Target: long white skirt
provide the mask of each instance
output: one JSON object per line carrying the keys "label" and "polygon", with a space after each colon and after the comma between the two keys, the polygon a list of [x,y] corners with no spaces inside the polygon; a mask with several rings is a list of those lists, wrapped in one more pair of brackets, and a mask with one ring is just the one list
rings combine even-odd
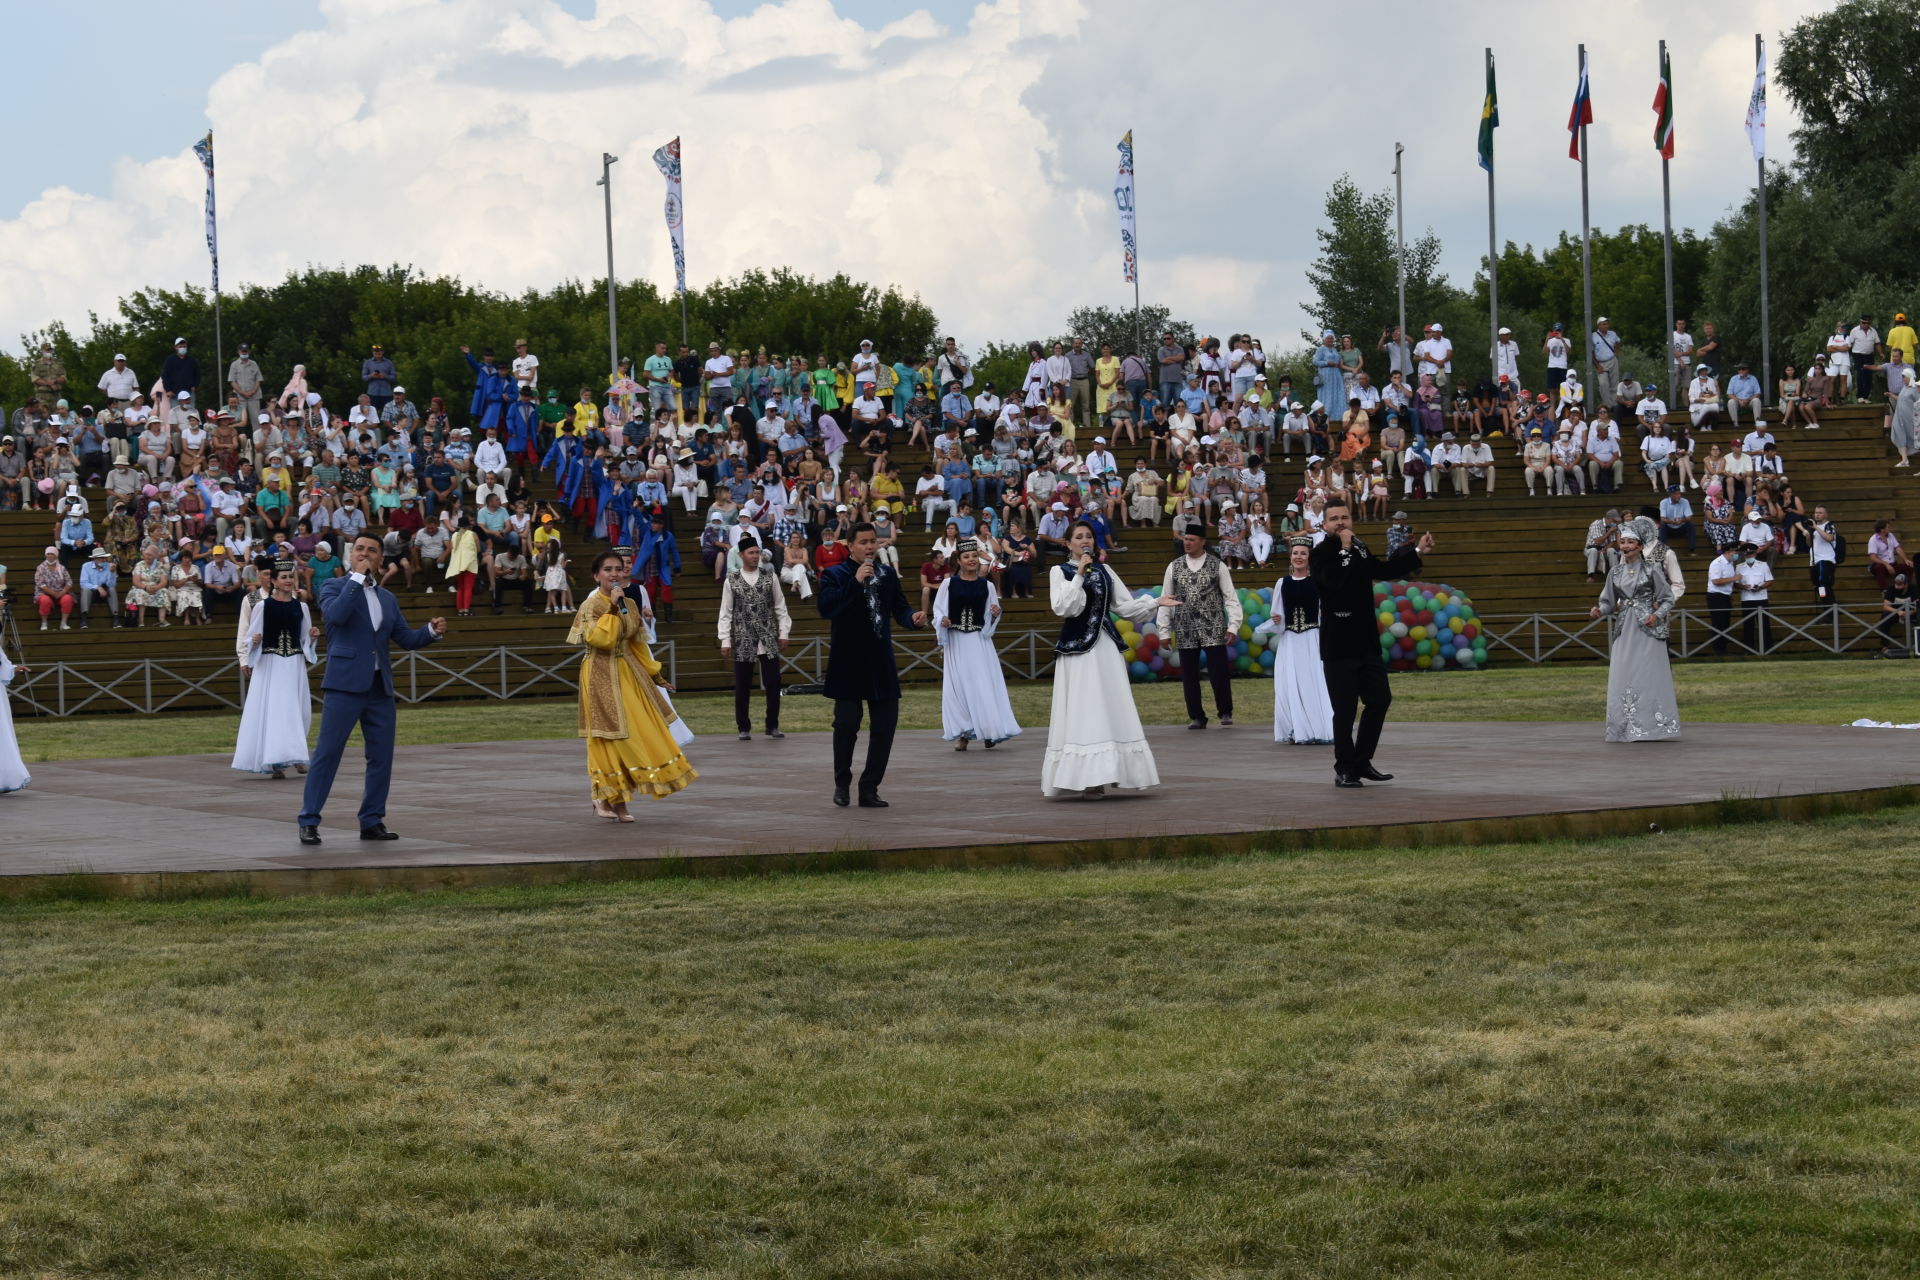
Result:
{"label": "long white skirt", "polygon": [[31,783],[31,776],[26,768],[18,748],[6,687],[0,684],[0,794],[21,789]]}
{"label": "long white skirt", "polygon": [[1138,790],[1158,785],[1159,776],[1136,709],[1124,658],[1104,631],[1087,653],[1059,657],[1054,672],[1048,744],[1041,777],[1043,795],[1054,796],[1109,785]]}
{"label": "long white skirt", "polygon": [[943,738],[947,741],[976,740],[997,744],[1023,732],[1015,719],[997,652],[988,632],[948,632],[945,639],[942,696]]}
{"label": "long white skirt", "polygon": [[299,655],[262,654],[257,657],[249,685],[231,767],[242,772],[261,773],[279,767],[310,762],[308,741],[312,715],[312,702],[306,661]]}
{"label": "long white skirt", "polygon": [[1326,744],[1333,742],[1333,716],[1320,654],[1318,628],[1302,632],[1282,630],[1274,646],[1274,740],[1279,743]]}

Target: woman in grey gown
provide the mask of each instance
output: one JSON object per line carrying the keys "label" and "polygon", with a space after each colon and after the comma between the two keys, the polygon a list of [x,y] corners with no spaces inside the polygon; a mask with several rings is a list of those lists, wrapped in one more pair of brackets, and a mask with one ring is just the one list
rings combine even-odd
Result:
{"label": "woman in grey gown", "polygon": [[1920,431],[1920,387],[1915,386],[1916,374],[1908,370],[1905,374],[1905,385],[1898,389],[1891,413],[1890,426],[1890,440],[1901,456],[1901,461],[1894,465],[1902,467],[1910,465],[1910,457],[1916,447],[1916,436]]}
{"label": "woman in grey gown", "polygon": [[1607,699],[1605,735],[1609,742],[1649,741],[1678,738],[1680,726],[1667,646],[1669,616],[1676,598],[1666,576],[1644,556],[1643,531],[1630,524],[1621,527],[1616,540],[1623,559],[1609,573],[1591,618],[1610,618],[1611,652]]}

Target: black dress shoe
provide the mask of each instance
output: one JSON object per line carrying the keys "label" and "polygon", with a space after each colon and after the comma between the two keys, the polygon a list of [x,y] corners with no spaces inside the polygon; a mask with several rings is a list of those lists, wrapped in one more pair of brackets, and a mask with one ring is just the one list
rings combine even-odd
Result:
{"label": "black dress shoe", "polygon": [[833,793],[833,802],[836,806],[843,807],[849,806],[850,802],[849,789],[845,787],[836,787]]}
{"label": "black dress shoe", "polygon": [[1364,785],[1359,775],[1354,773],[1336,771],[1336,787],[1345,788],[1359,788]]}
{"label": "black dress shoe", "polygon": [[1219,722],[1223,727],[1232,726],[1234,722],[1232,715],[1221,715]]}
{"label": "black dress shoe", "polygon": [[320,845],[322,841],[317,826],[304,826],[299,826],[299,842],[304,845]]}
{"label": "black dress shoe", "polygon": [[1394,775],[1377,770],[1370,761],[1353,771],[1360,778],[1378,782],[1391,781]]}
{"label": "black dress shoe", "polygon": [[868,808],[883,808],[890,807],[889,803],[884,800],[875,792],[861,793],[858,802],[859,807]]}
{"label": "black dress shoe", "polygon": [[1191,720],[1186,728],[1194,731],[1207,729],[1207,721],[1203,718]]}
{"label": "black dress shoe", "polygon": [[390,831],[381,823],[377,823],[369,827],[363,828],[360,832],[359,838],[364,841],[392,841],[400,838],[397,834]]}
{"label": "black dress shoe", "polygon": [[776,729],[768,729],[764,735],[766,738],[776,740],[783,739],[786,735],[782,732]]}

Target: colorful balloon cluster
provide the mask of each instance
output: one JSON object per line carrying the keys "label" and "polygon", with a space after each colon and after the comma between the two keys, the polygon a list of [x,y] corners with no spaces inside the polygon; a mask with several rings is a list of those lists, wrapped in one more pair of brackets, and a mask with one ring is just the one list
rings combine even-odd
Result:
{"label": "colorful balloon cluster", "polygon": [[1486,638],[1468,595],[1444,584],[1399,581],[1375,584],[1374,595],[1382,652],[1392,670],[1438,670],[1450,667],[1473,669],[1486,665],[1488,659]]}
{"label": "colorful balloon cluster", "polygon": [[[1241,588],[1236,591],[1244,614],[1235,642],[1228,646],[1228,657],[1238,675],[1271,677],[1275,657],[1269,645],[1271,636],[1254,634],[1254,630],[1270,617],[1272,590]],[[1177,650],[1165,644],[1153,618],[1137,625],[1124,619],[1114,620],[1123,642],[1123,652],[1132,679],[1137,682],[1150,682],[1177,676],[1181,668]],[[1155,586],[1138,593],[1157,598],[1161,589]]]}

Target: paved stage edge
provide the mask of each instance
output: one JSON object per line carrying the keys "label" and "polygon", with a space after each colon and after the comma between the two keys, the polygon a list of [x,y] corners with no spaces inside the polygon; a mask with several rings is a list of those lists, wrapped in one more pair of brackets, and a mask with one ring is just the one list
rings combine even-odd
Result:
{"label": "paved stage edge", "polygon": [[1780,821],[1798,822],[1920,803],[1920,785],[1907,785],[1766,797],[1728,796],[1716,801],[1397,824],[1345,826],[876,850],[850,846],[818,852],[682,856],[469,865],[306,868],[222,872],[67,873],[0,877],[0,903],[62,900],[255,898],[469,890],[494,887],[582,884],[668,878],[765,875],[801,872],[892,871],[1026,867],[1062,869],[1119,862],[1228,857],[1264,852],[1470,845],[1616,837],[1680,828]]}

